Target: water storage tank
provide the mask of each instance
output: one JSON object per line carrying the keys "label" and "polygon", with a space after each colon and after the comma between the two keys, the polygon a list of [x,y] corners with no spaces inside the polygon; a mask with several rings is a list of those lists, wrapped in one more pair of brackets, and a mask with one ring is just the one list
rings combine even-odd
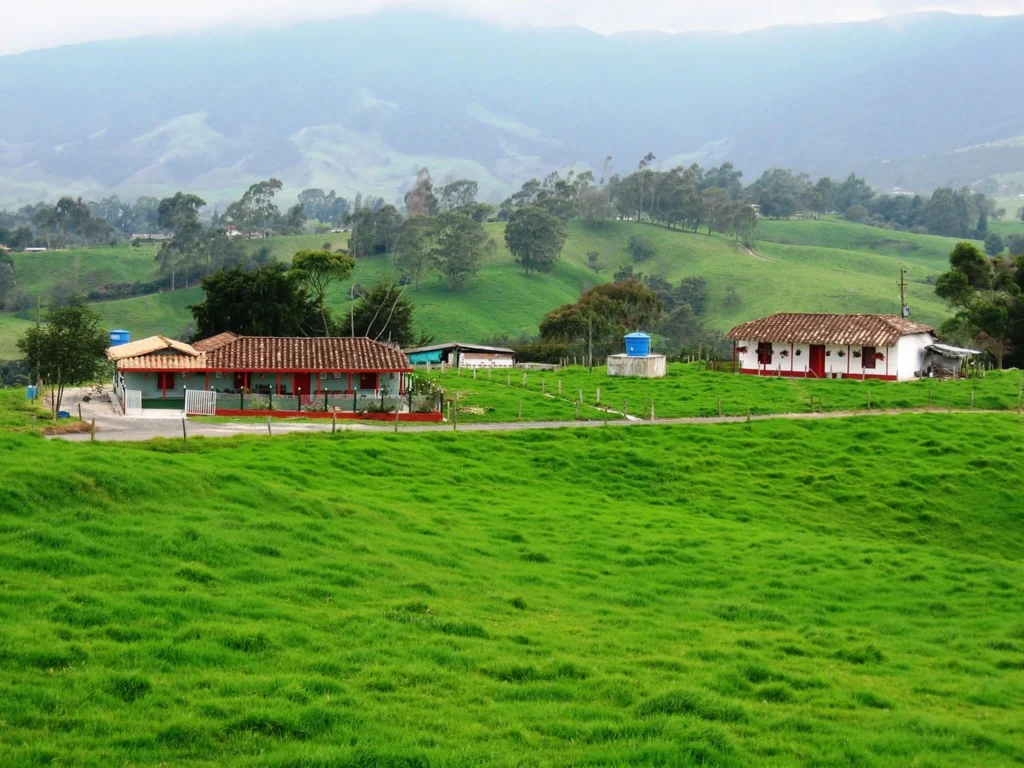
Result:
{"label": "water storage tank", "polygon": [[109,334],[110,346],[118,346],[129,343],[131,340],[131,335],[129,331],[125,330],[112,330]]}
{"label": "water storage tank", "polygon": [[647,357],[650,353],[650,335],[640,332],[636,332],[625,335],[625,339],[626,353],[628,357]]}

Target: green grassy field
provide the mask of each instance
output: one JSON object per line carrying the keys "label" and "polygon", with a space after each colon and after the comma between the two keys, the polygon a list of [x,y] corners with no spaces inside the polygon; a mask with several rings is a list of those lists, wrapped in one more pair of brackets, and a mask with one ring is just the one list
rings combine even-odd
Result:
{"label": "green grassy field", "polygon": [[[636,267],[639,272],[662,275],[674,282],[691,275],[704,276],[709,287],[708,324],[723,331],[741,321],[778,311],[897,312],[899,266],[908,268],[910,302],[916,319],[938,325],[949,313],[927,281],[944,271],[955,240],[887,231],[834,219],[814,221],[761,221],[757,257],[744,252],[729,237],[677,232],[646,224],[613,221],[595,229],[573,221],[561,260],[552,275],[524,275],[503,245],[503,224],[486,225],[498,247],[466,289],[451,291],[432,276],[407,292],[417,306],[416,321],[422,331],[436,338],[475,341],[499,335],[535,334],[542,316],[556,306],[574,301],[584,289],[611,279],[617,268],[630,261],[626,247],[630,235],[639,234],[652,240],[657,255]],[[57,280],[76,281],[85,288],[113,279],[152,279],[155,247],[136,249],[122,247],[18,257],[17,275],[26,288],[47,298]],[[125,327],[137,337],[157,333],[175,335],[192,320],[186,307],[200,297],[199,288],[97,304],[110,327]],[[368,286],[381,276],[395,277],[385,257],[359,260],[351,280],[334,288],[329,298],[337,315],[345,316],[351,283]],[[287,261],[295,251],[328,242],[339,246],[347,236],[329,235],[251,241],[250,247],[269,246],[279,260]],[[13,343],[4,332],[5,315],[0,315],[0,358],[13,355]],[[729,308],[724,303],[727,286],[734,286],[742,301]],[[597,251],[603,268],[597,273],[587,265],[587,253]]]}
{"label": "green grassy field", "polygon": [[980,380],[898,382],[796,379],[740,375],[702,370],[695,364],[670,364],[667,378],[651,380],[607,376],[604,367],[595,367],[592,373],[586,368],[573,365],[558,372],[536,372],[527,374],[524,388],[522,371],[493,371],[490,378],[484,370],[474,379],[469,371],[430,374],[439,380],[449,399],[456,399],[463,406],[483,413],[468,413],[461,417],[466,422],[519,421],[519,402],[523,404],[522,421],[560,421],[576,419],[574,403],[582,397],[580,419],[599,420],[606,416],[597,406],[612,410],[611,419],[622,413],[624,405],[629,415],[649,419],[652,405],[657,418],[708,417],[717,415],[720,398],[723,415],[734,416],[805,412],[813,411],[867,411],[869,393],[872,409],[942,408],[967,409],[973,407],[988,410],[1017,410],[1022,379],[1017,371],[991,372]]}
{"label": "green grassy field", "polygon": [[1016,415],[932,415],[827,422],[460,435],[346,435],[137,445],[52,443],[33,436],[0,435],[0,687],[0,765],[379,766],[1003,766],[1024,761],[1020,714],[1024,701],[1024,528],[1021,524],[1024,431]]}

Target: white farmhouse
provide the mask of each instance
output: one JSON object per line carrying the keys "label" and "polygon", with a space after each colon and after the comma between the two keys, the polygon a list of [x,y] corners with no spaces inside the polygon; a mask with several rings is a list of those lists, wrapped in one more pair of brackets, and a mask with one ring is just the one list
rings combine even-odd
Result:
{"label": "white farmhouse", "polygon": [[732,329],[727,338],[733,341],[735,362],[742,373],[754,375],[771,375],[804,378],[855,378],[901,381],[927,376],[929,354],[928,347],[937,341],[933,328],[897,316],[856,314],[852,315],[826,314],[779,313],[763,318],[747,322]]}

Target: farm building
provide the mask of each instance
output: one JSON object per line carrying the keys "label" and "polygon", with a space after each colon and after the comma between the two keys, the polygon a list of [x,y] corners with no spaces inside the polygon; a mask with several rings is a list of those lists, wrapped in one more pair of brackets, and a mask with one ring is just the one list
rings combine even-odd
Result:
{"label": "farm building", "polygon": [[444,364],[455,367],[480,368],[512,368],[515,363],[515,351],[508,348],[456,342],[419,347],[405,350],[411,365]]}
{"label": "farm building", "polygon": [[225,333],[190,344],[158,335],[108,348],[107,357],[116,364],[115,392],[124,412],[130,409],[167,409],[192,412],[185,401],[200,399],[219,414],[233,415],[238,411],[274,413],[360,413],[368,411],[422,410],[423,404],[414,404],[408,386],[412,369],[405,355],[397,347],[364,338],[303,338],[253,337]]}
{"label": "farm building", "polygon": [[779,313],[736,326],[726,337],[734,343],[734,359],[742,373],[756,375],[776,375],[792,377],[880,379],[894,381],[908,380],[928,375],[928,347],[937,341],[933,328],[896,316],[858,314],[854,315]]}

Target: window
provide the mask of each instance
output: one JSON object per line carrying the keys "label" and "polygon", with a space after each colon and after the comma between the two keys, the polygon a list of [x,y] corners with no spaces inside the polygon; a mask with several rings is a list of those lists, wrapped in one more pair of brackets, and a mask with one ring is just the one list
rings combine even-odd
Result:
{"label": "window", "polygon": [[875,347],[863,347],[862,352],[862,369],[875,369],[877,352]]}
{"label": "window", "polygon": [[170,372],[161,372],[157,374],[157,385],[160,390],[169,390],[174,389],[175,384],[174,379],[174,373]]}
{"label": "window", "polygon": [[377,373],[361,373],[359,380],[359,389],[366,390],[377,390]]}
{"label": "window", "polygon": [[772,363],[773,349],[772,343],[768,342],[759,342],[757,349],[757,359],[759,365],[769,365]]}

